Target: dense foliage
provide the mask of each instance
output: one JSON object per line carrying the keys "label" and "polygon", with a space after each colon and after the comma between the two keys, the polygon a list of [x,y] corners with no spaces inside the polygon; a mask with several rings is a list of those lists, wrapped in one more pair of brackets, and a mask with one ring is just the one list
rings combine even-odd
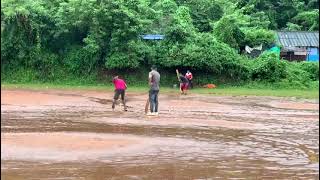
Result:
{"label": "dense foliage", "polygon": [[[319,15],[318,0],[234,0],[230,1],[222,0],[115,0],[2,0],[1,5],[1,68],[2,80],[13,81],[54,81],[76,79],[88,80],[105,78],[105,74],[119,73],[131,81],[145,81],[141,78],[149,68],[151,64],[156,64],[165,74],[164,82],[173,82],[174,68],[185,69],[189,68],[200,77],[196,82],[199,84],[223,80],[231,82],[249,81],[286,82],[296,82],[307,86],[308,82],[318,80],[319,65],[315,63],[290,63],[279,61],[277,56],[267,53],[254,60],[241,55],[241,51],[245,45],[253,46],[263,44],[264,47],[270,47],[276,39],[273,30],[298,30],[313,31],[319,28]],[[141,39],[140,34],[165,34],[165,39],[161,41],[150,41]]]}

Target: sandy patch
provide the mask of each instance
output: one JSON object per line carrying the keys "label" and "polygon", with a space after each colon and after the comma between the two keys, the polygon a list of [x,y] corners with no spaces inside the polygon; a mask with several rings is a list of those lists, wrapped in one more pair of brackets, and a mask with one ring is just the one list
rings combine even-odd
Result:
{"label": "sandy patch", "polygon": [[110,149],[127,146],[138,143],[136,140],[130,140],[118,137],[106,137],[87,135],[72,133],[21,133],[13,134],[5,133],[1,135],[2,145],[7,146],[19,146],[37,148],[42,148],[44,147],[52,149],[56,149],[66,151],[91,150],[97,150]]}
{"label": "sandy patch", "polygon": [[288,109],[307,110],[319,110],[319,104],[308,103],[292,102],[275,102],[271,104],[272,107]]}
{"label": "sandy patch", "polygon": [[45,93],[28,91],[4,91],[6,92],[1,92],[1,104],[20,105],[30,106],[31,105],[70,105],[68,106],[77,105],[81,105],[81,104],[89,106],[90,105],[97,105],[96,103],[88,101],[85,97],[81,97],[66,95],[61,95]]}
{"label": "sandy patch", "polygon": [[126,150],[130,150],[130,147],[139,146],[148,141],[143,138],[133,137],[129,135],[124,136],[112,134],[84,133],[72,133],[60,132],[58,133],[1,133],[1,155],[2,159],[27,159],[62,160],[69,160],[90,159],[99,157],[99,156],[114,152]]}

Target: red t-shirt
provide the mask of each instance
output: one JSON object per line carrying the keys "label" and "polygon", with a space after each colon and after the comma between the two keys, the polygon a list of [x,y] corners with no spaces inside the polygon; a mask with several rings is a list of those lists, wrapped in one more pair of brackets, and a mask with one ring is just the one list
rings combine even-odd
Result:
{"label": "red t-shirt", "polygon": [[113,80],[113,81],[115,87],[115,89],[125,90],[126,88],[126,84],[124,80],[120,79],[115,79],[117,80]]}

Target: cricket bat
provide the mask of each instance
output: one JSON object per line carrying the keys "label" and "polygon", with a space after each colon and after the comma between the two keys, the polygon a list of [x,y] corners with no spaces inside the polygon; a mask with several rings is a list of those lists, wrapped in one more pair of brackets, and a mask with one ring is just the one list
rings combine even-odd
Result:
{"label": "cricket bat", "polygon": [[[180,82],[179,73],[178,69],[176,69],[176,72],[179,83]],[[179,87],[180,91],[181,92],[182,92],[181,87]]]}
{"label": "cricket bat", "polygon": [[179,74],[178,68],[177,70],[176,68],[176,72],[177,76],[179,82],[180,81]]}
{"label": "cricket bat", "polygon": [[149,99],[148,97],[145,107],[145,114],[147,114],[149,110],[149,102],[150,104]]}

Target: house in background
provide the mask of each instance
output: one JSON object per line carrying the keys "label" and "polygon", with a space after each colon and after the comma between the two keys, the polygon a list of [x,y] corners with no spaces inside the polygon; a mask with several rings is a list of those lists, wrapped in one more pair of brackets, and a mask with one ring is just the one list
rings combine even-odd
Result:
{"label": "house in background", "polygon": [[282,46],[280,54],[280,57],[287,60],[292,61],[319,61],[319,32],[294,31],[278,31],[277,34],[277,42]]}

